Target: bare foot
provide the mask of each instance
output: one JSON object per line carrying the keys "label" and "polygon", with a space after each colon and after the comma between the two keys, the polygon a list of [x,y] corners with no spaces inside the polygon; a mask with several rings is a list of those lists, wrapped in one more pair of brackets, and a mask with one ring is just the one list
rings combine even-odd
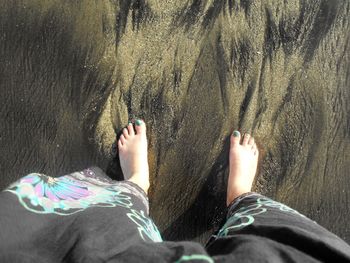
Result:
{"label": "bare foot", "polygon": [[147,146],[146,127],[144,122],[140,120],[135,120],[135,126],[136,134],[132,123],[129,123],[127,127],[123,129],[123,133],[120,137],[118,142],[119,156],[120,162],[124,177],[124,179],[135,183],[143,189],[147,193],[149,186],[149,170],[147,152]]}
{"label": "bare foot", "polygon": [[229,205],[234,199],[242,194],[246,193],[251,191],[253,181],[256,173],[258,160],[258,150],[253,138],[248,134],[243,135],[243,140],[241,143],[241,136],[238,131],[234,131],[230,139],[229,167],[229,173],[227,193],[227,205]]}

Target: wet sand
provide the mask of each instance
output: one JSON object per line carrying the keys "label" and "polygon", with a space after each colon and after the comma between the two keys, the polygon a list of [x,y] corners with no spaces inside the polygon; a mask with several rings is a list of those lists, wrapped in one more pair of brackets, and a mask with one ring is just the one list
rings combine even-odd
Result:
{"label": "wet sand", "polygon": [[1,188],[31,171],[57,176],[95,164],[106,170],[112,178],[121,178],[111,148],[116,135],[131,118],[145,118],[149,135],[151,178],[150,202],[151,214],[167,239],[194,239],[203,242],[220,223],[220,218],[225,212],[225,192],[227,176],[228,137],[233,128],[254,134],[262,152],[261,165],[253,189],[293,207],[350,242],[349,220],[350,182],[348,175],[350,167],[350,51],[349,42],[350,3],[346,1],[233,1],[204,0],[194,1],[82,1],[66,2],[50,0],[15,1],[1,0],[0,5],[0,151]]}

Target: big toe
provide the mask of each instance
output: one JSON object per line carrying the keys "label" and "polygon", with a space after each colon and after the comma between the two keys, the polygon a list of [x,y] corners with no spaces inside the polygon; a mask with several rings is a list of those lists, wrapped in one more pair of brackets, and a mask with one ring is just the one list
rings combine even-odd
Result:
{"label": "big toe", "polygon": [[144,121],[138,119],[138,120],[135,121],[135,126],[136,134],[144,134],[145,136],[146,132],[146,126],[144,122]]}
{"label": "big toe", "polygon": [[236,146],[240,144],[241,136],[240,132],[236,130],[232,133],[231,138],[231,147],[232,147]]}

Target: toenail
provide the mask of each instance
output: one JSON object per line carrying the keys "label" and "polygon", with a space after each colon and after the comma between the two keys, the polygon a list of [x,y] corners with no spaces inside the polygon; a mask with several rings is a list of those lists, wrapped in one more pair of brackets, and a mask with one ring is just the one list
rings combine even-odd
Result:
{"label": "toenail", "polygon": [[138,127],[139,126],[142,124],[142,121],[138,119],[137,119],[135,123]]}
{"label": "toenail", "polygon": [[240,132],[238,131],[234,131],[233,134],[234,137],[239,137],[240,136]]}
{"label": "toenail", "polygon": [[130,121],[129,120],[128,125],[132,125],[132,122]]}

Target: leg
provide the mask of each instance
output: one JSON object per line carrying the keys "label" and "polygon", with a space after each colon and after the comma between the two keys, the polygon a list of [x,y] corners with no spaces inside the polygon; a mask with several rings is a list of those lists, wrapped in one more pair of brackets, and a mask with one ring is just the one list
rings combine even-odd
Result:
{"label": "leg", "polygon": [[157,228],[148,216],[148,201],[146,193],[149,185],[148,178],[147,147],[145,123],[136,122],[136,135],[129,124],[130,134],[125,134],[119,142],[120,161],[127,181],[117,182],[108,178],[100,168],[90,168],[83,171],[55,178],[40,174],[31,174],[21,179],[0,194],[0,224],[4,227],[0,232],[0,261],[16,261],[18,257],[31,256],[32,260],[40,258],[47,262],[64,261],[90,261],[94,262],[98,259],[105,261],[112,255],[117,255],[129,247],[141,243],[152,243],[161,241],[161,237]]}
{"label": "leg", "polygon": [[235,131],[231,137],[229,175],[227,193],[227,200],[228,210],[227,221],[217,234],[212,238],[207,247],[208,253],[218,259],[226,259],[246,261],[258,261],[265,258],[267,262],[281,261],[312,262],[332,260],[339,262],[348,262],[350,258],[350,247],[342,240],[303,215],[285,205],[255,193],[250,193],[257,167],[258,151],[253,138],[246,134],[242,140],[239,132]]}
{"label": "leg", "polygon": [[119,253],[128,247],[140,243],[146,243],[161,242],[161,237],[157,228],[148,216],[148,200],[144,191],[134,183],[127,181],[117,182],[108,178],[101,169],[95,167],[56,178],[54,178],[41,174],[31,174],[22,178],[4,191],[0,193],[0,224],[2,228],[0,232],[0,262],[26,262],[24,258],[29,258],[29,262],[36,261],[54,262],[71,261],[78,262],[83,261],[100,262],[99,260],[107,261],[108,256]]}
{"label": "leg", "polygon": [[[155,243],[147,242],[142,242],[140,243],[136,243],[125,250],[122,254],[123,255],[117,254],[109,259],[113,260],[118,260],[123,261],[123,259],[130,262],[183,262],[188,261],[213,262],[213,261],[208,255],[203,246],[194,242],[159,242]],[[124,130],[118,143],[120,162],[125,179],[140,186],[146,193],[149,187],[149,171],[147,157],[147,149],[146,128],[144,122],[136,119],[135,126],[135,131],[131,122]]]}

